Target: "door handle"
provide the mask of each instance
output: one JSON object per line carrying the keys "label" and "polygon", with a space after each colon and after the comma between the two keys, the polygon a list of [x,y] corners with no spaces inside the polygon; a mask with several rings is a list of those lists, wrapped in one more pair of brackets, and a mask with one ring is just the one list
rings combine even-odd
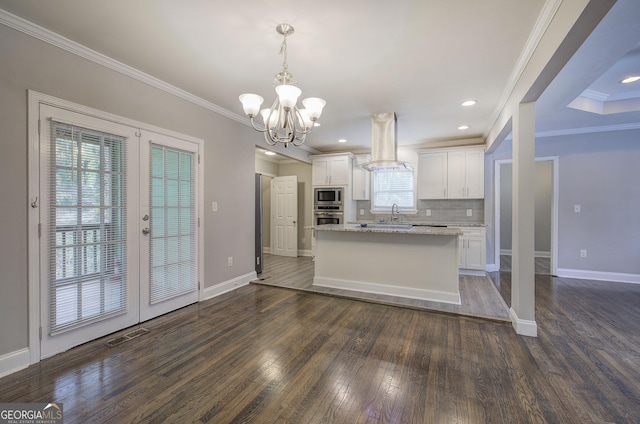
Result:
{"label": "door handle", "polygon": [[150,229],[147,227],[146,227],[142,229],[142,232],[144,235],[148,235],[150,233]]}

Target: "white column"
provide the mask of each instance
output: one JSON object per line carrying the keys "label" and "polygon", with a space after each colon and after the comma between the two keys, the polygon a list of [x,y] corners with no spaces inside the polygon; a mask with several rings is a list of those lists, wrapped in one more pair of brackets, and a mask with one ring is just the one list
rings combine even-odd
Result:
{"label": "white column", "polygon": [[510,313],[513,326],[518,334],[537,337],[537,325],[535,321],[534,243],[535,177],[535,103],[520,103],[513,117],[513,168],[512,225],[512,288]]}

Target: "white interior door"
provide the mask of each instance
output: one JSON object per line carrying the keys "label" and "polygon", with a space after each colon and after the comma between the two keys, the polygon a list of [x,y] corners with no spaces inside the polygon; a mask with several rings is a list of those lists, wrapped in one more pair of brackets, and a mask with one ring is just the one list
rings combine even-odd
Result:
{"label": "white interior door", "polygon": [[297,257],[297,230],[298,214],[297,207],[298,203],[297,194],[297,176],[285,176],[283,177],[273,177],[272,182],[271,207],[272,214],[271,231],[271,254],[284,256]]}
{"label": "white interior door", "polygon": [[198,281],[197,250],[198,242],[197,191],[198,144],[145,131],[142,135],[141,153],[140,216],[140,281],[144,282],[140,288],[140,320],[143,321],[198,301]]}
{"label": "white interior door", "polygon": [[39,161],[40,177],[39,241],[40,327],[40,358],[44,358],[197,301],[198,297],[200,231],[198,221],[199,144],[147,131],[51,106],[40,105],[39,116],[41,124]]}

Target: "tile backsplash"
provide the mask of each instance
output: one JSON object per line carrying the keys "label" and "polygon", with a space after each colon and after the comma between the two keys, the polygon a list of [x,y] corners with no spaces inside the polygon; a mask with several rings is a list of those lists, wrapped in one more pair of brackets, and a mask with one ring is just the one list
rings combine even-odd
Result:
{"label": "tile backsplash", "polygon": [[[455,200],[418,200],[418,214],[400,214],[400,221],[409,221],[437,223],[484,223],[484,199],[457,199]],[[373,221],[383,219],[388,220],[390,217],[383,214],[372,214],[370,211],[371,205],[371,201],[357,201],[357,211],[364,210],[364,215],[357,215],[357,221]],[[467,210],[472,210],[472,216],[467,216]],[[427,210],[431,210],[431,216],[426,215]]]}

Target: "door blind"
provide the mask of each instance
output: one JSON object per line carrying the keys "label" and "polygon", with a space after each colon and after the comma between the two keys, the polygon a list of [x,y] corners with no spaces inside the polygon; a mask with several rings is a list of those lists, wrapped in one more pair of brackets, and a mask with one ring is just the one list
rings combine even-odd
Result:
{"label": "door blind", "polygon": [[150,246],[150,303],[153,304],[195,290],[197,285],[196,260],[196,209],[195,186],[195,154],[164,146],[151,144],[150,162],[150,212],[151,217]]}
{"label": "door blind", "polygon": [[49,213],[48,224],[50,319],[50,334],[54,334],[124,312],[127,308],[126,285],[127,266],[126,255],[126,145],[124,137],[58,122],[51,121],[51,134],[49,148]]}

